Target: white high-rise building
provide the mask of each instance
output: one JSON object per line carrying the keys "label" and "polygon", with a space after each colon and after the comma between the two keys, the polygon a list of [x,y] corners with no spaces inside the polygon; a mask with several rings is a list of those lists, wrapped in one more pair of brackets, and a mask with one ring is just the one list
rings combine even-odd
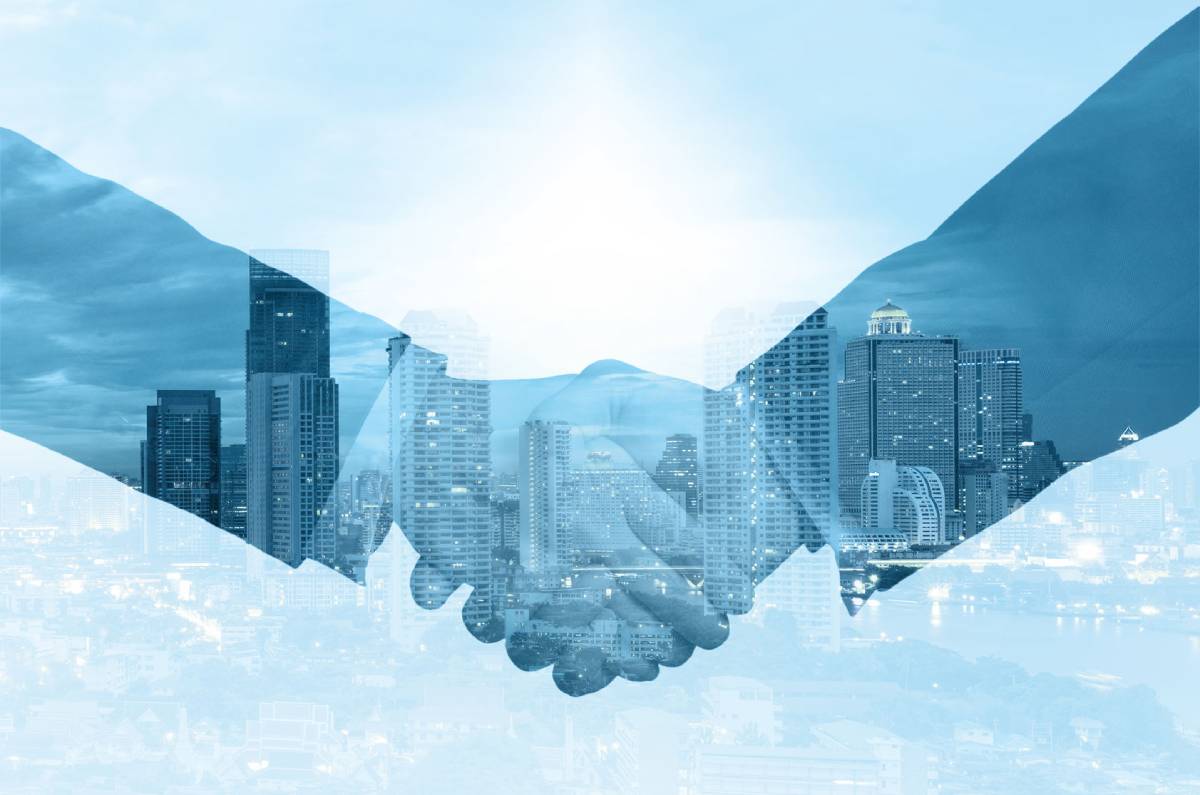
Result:
{"label": "white high-rise building", "polygon": [[586,556],[609,555],[616,551],[645,548],[661,552],[679,550],[687,523],[685,509],[668,494],[662,491],[646,471],[634,468],[590,467],[571,471],[568,481],[569,491],[569,532],[574,554]]}
{"label": "white high-rise building", "polygon": [[485,380],[454,379],[446,374],[446,356],[413,344],[408,336],[389,339],[390,454],[392,461],[392,508],[395,522],[422,558],[412,576],[412,592],[418,603],[427,608],[436,608],[461,584],[475,589],[463,613],[469,628],[478,633],[490,620],[493,613],[491,581],[490,434],[490,384]]}
{"label": "white high-rise building", "polygon": [[570,456],[570,426],[560,421],[529,420],[521,426],[519,437],[518,466],[518,483],[520,495],[520,558],[525,570],[536,575],[554,574],[568,568],[572,562],[572,544],[569,536],[568,495]]}
{"label": "white high-rise building", "polygon": [[827,542],[836,513],[836,468],[832,366],[835,332],[824,309],[817,309],[799,322],[763,354],[739,369],[731,386],[706,394],[701,497],[704,505],[704,572],[706,597],[714,609],[742,614],[752,607],[753,588],[803,544],[813,551]]}
{"label": "white high-rise building", "polygon": [[946,514],[946,497],[941,481],[931,468],[916,466],[897,466],[896,461],[871,459],[868,466],[868,472],[861,485],[860,511],[864,527],[870,529],[895,529],[904,534],[911,545],[933,545],[942,543],[945,536]]}
{"label": "white high-rise building", "polygon": [[491,338],[482,333],[474,319],[468,314],[458,310],[410,310],[401,321],[400,327],[416,344],[428,350],[445,355],[447,361],[446,370],[448,376],[458,378],[485,379],[489,377]]}

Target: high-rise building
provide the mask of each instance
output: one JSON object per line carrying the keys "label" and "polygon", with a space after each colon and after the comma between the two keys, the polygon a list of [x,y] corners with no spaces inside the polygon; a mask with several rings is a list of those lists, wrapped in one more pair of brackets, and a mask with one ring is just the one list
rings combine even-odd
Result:
{"label": "high-rise building", "polygon": [[724,389],[707,392],[704,397],[705,420],[702,477],[704,594],[707,603],[717,612],[746,613],[753,607],[754,587],[757,583],[756,522],[751,514],[758,504],[757,462],[758,444],[753,431],[749,379],[740,377]]}
{"label": "high-rise building", "polygon": [[520,494],[516,476],[508,474],[496,476],[491,492],[491,519],[490,542],[493,550],[502,549],[515,554],[519,549],[520,529]]}
{"label": "high-rise building", "polygon": [[[1014,489],[1011,482],[1017,479],[1017,472],[1012,476],[998,470],[997,466],[990,461],[977,459],[960,462],[959,476],[963,517],[963,537],[972,537],[1004,518],[1008,512],[1011,494],[1015,491],[1016,497],[1020,494],[1019,485]],[[948,538],[953,541],[958,539]]]}
{"label": "high-rise building", "polygon": [[832,365],[836,332],[828,323],[828,312],[819,307],[751,365],[748,374],[753,382],[756,426],[769,482],[777,479],[789,494],[768,495],[768,507],[775,508],[764,516],[769,547],[787,546],[785,555],[810,539],[814,527],[822,540],[827,538],[835,512],[836,453],[834,443],[836,417]]}
{"label": "high-rise building", "polygon": [[247,373],[300,373],[325,378],[330,376],[330,312],[327,291],[329,264],[328,252],[308,250],[253,250],[249,258],[250,300],[250,327],[247,333]]}
{"label": "high-rise building", "polygon": [[246,448],[244,444],[225,445],[221,448],[220,471],[221,495],[220,525],[222,529],[242,539],[246,539],[247,509],[247,481]]}
{"label": "high-rise building", "polygon": [[704,384],[710,388],[718,389],[733,383],[737,374],[747,363],[756,359],[787,336],[820,307],[814,301],[781,302],[767,311],[762,309],[730,308],[724,310],[711,322],[704,339]]}
{"label": "high-rise building", "polygon": [[846,346],[844,378],[838,383],[838,490],[842,516],[850,526],[861,522],[859,492],[872,460],[894,460],[899,466],[926,467],[935,472],[952,504],[957,498],[957,381],[958,339],[952,336],[928,336],[912,331],[910,315],[889,301],[870,315],[867,335],[850,341]]}
{"label": "high-rise building", "polygon": [[147,407],[147,434],[143,454],[143,483],[149,484],[148,495],[195,515],[215,525],[220,524],[220,423],[221,417],[220,400],[212,390],[158,390],[156,403]]}
{"label": "high-rise building", "polygon": [[895,529],[906,537],[910,545],[935,545],[944,542],[946,523],[946,495],[937,474],[931,468],[920,466],[898,466],[896,461],[871,459],[861,485],[860,502],[860,514],[863,527],[870,529]]}
{"label": "high-rise building", "polygon": [[597,461],[589,457],[589,467],[570,471],[568,482],[568,531],[573,555],[584,557],[605,556],[621,550],[634,550],[644,547],[660,554],[684,551],[687,520],[684,506],[659,487],[648,473],[639,468],[614,468],[606,457]]}
{"label": "high-rise building", "polygon": [[410,581],[413,595],[422,607],[438,607],[459,585],[470,584],[476,589],[464,610],[464,619],[477,634],[490,622],[494,608],[491,589],[490,420],[490,386],[488,381],[452,378],[446,374],[446,357],[413,344],[406,334],[388,340],[390,429],[389,443],[394,475],[392,479],[394,521],[422,558]]}
{"label": "high-rise building", "polygon": [[449,377],[475,379],[487,379],[489,375],[491,339],[481,331],[474,319],[461,310],[442,309],[438,310],[413,310],[405,314],[400,323],[400,327],[411,339],[415,345],[444,355],[447,360],[446,370]]}
{"label": "high-rise building", "polygon": [[519,434],[518,465],[518,481],[520,496],[520,560],[526,571],[536,575],[556,575],[572,564],[572,544],[569,535],[569,503],[570,425],[557,421],[529,420],[522,425]]}
{"label": "high-rise building", "polygon": [[1041,441],[1023,441],[1019,447],[1020,459],[1018,497],[1022,503],[1026,503],[1065,472],[1064,465],[1052,440]]}
{"label": "high-rise building", "polygon": [[815,549],[828,539],[837,500],[833,490],[835,474],[832,362],[836,331],[828,325],[828,312],[818,307],[763,354],[739,370],[732,385],[705,395],[704,457],[701,498],[704,504],[704,570],[706,598],[716,609],[743,613],[751,608],[753,589],[802,544]]}
{"label": "high-rise building", "polygon": [[1015,500],[1019,493],[1020,442],[1024,440],[1025,428],[1020,350],[1009,348],[960,352],[958,363],[958,454],[960,462],[988,462],[1006,476],[1010,500]]}
{"label": "high-rise building", "polygon": [[696,436],[689,434],[674,434],[667,437],[664,452],[657,465],[653,481],[664,491],[677,500],[691,521],[699,518],[699,479],[698,448]]}
{"label": "high-rise building", "polygon": [[1091,463],[1089,467],[1089,490],[1095,493],[1132,495],[1146,492],[1151,485],[1152,471],[1148,462],[1141,458],[1138,448],[1133,446],[1139,435],[1127,428],[1119,438],[1117,451]]}
{"label": "high-rise building", "polygon": [[359,549],[366,554],[371,554],[382,542],[390,527],[391,521],[391,506],[390,481],[384,472],[377,469],[364,469],[353,476],[349,484],[350,490],[350,513],[360,530],[359,539]]}
{"label": "high-rise building", "polygon": [[357,513],[362,513],[382,506],[384,502],[384,474],[378,469],[366,469],[354,475],[351,482],[353,511]]}
{"label": "high-rise building", "polygon": [[336,489],[339,457],[338,426],[338,388],[333,379],[298,373],[253,373],[247,385],[247,494],[247,539],[255,546],[292,566],[298,566],[307,558],[331,565],[336,554]]}
{"label": "high-rise building", "polygon": [[308,557],[331,565],[336,555],[336,488],[339,466],[338,386],[330,376],[329,308],[327,252],[296,250],[261,250],[252,252],[249,261],[250,327],[246,335],[247,541],[295,567]]}

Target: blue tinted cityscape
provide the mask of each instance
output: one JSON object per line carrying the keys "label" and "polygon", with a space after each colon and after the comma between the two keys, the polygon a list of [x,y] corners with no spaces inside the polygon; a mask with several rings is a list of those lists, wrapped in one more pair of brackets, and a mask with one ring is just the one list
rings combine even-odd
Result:
{"label": "blue tinted cityscape", "polygon": [[[1077,462],[1063,461],[1052,440],[1034,436],[1034,419],[1024,406],[1021,351],[995,339],[992,347],[969,348],[953,333],[922,333],[906,310],[887,299],[841,339],[826,310],[785,304],[763,317],[735,312],[719,318],[710,331],[710,371],[736,371],[728,387],[712,390],[647,373],[619,362],[599,362],[537,402],[516,384],[493,385],[486,377],[486,342],[468,317],[413,316],[423,340],[441,340],[462,362],[451,376],[450,355],[418,345],[405,333],[380,342],[378,361],[386,376],[386,464],[354,470],[342,466],[337,383],[330,373],[330,317],[327,252],[271,249],[249,255],[249,327],[246,332],[245,441],[223,444],[217,391],[162,389],[148,408],[141,481],[146,494],[211,522],[294,568],[310,558],[362,583],[369,559],[395,522],[419,556],[409,587],[417,605],[439,609],[460,586],[470,589],[462,620],[479,641],[505,641],[511,661],[526,671],[553,665],[555,684],[572,696],[593,692],[618,676],[640,682],[726,641],[731,617],[752,611],[757,588],[802,546],[811,554],[830,544],[837,552],[836,588],[849,611],[1020,508]],[[155,550],[195,548],[187,534],[159,528],[152,540]],[[1137,440],[1136,431],[1115,429],[1112,448]],[[736,359],[759,344],[770,347],[747,364]]]}
{"label": "blue tinted cityscape", "polygon": [[881,5],[847,10],[831,5],[520,4],[188,7],[15,0],[0,12],[0,93],[10,114],[0,140],[0,790],[18,792],[356,792],[732,795],[1200,792],[1200,279],[1200,12],[1176,1]]}

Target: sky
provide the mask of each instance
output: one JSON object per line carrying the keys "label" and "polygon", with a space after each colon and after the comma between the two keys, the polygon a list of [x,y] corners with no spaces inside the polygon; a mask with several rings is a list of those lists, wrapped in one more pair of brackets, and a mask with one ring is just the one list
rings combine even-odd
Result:
{"label": "sky", "polygon": [[331,251],[333,296],[397,325],[409,310],[451,307],[468,311],[492,340],[491,377],[528,377],[578,371],[597,359],[618,358],[657,372],[700,381],[705,329],[724,307],[779,301],[825,300],[871,262],[926,236],[972,193],[1191,7],[1188,3],[879,3],[841,9],[829,4],[701,4],[543,3],[455,5],[381,3],[346,12],[329,4],[140,4],[14,1],[0,6],[0,124],[22,133],[87,172],[115,180],[180,215],[211,239],[241,248],[308,247]]}

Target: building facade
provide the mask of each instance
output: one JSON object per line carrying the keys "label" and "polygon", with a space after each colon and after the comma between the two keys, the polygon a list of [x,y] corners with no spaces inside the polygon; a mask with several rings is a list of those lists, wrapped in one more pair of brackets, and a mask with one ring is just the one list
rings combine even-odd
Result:
{"label": "building facade", "polygon": [[754,588],[802,544],[814,550],[827,541],[836,509],[835,421],[832,373],[833,347],[836,335],[823,308],[816,309],[773,346],[738,372],[731,386],[705,394],[702,496],[704,511],[704,570],[706,598],[715,609],[738,613],[750,610]]}
{"label": "building facade", "polygon": [[872,460],[868,464],[868,472],[861,485],[860,504],[860,516],[864,528],[884,530],[894,529],[905,536],[910,545],[935,545],[943,543],[946,530],[946,494],[937,474],[927,467],[900,466],[893,460]]}
{"label": "building facade", "polygon": [[1014,347],[960,352],[958,364],[958,453],[960,462],[988,462],[1006,478],[1006,487],[1010,500],[1015,501],[1019,493],[1020,442],[1025,438],[1025,419],[1020,351]]}
{"label": "building facade", "polygon": [[[963,537],[967,538],[976,535],[1007,516],[1013,483],[1017,480],[1015,472],[1012,477],[998,470],[997,466],[989,461],[971,460],[960,463],[959,475],[963,516]],[[1019,482],[1015,493],[1019,496]]]}
{"label": "building facade", "polygon": [[573,547],[569,531],[570,426],[563,422],[538,420],[529,420],[522,425],[519,434],[518,467],[518,484],[520,496],[520,560],[526,571],[535,575],[552,575],[571,566]]}
{"label": "building facade", "polygon": [[338,424],[338,389],[334,379],[296,373],[252,373],[247,386],[247,539],[252,545],[295,567],[310,558],[332,566],[336,550],[336,491],[339,457]]}
{"label": "building facade", "polygon": [[411,576],[412,595],[422,607],[436,608],[461,584],[476,589],[463,614],[469,628],[479,634],[495,614],[490,586],[492,545],[490,486],[490,386],[486,380],[449,378],[446,357],[413,344],[406,334],[388,340],[390,433],[389,443],[392,466],[392,509],[394,521],[422,558]]}
{"label": "building facade", "polygon": [[848,342],[845,353],[845,375],[838,385],[838,491],[842,517],[847,526],[862,526],[859,492],[872,460],[893,460],[900,466],[926,467],[936,474],[952,506],[957,497],[958,432],[957,391],[958,339],[952,336],[928,336],[912,331],[909,314],[889,302],[871,314],[867,335]]}
{"label": "building facade", "polygon": [[303,250],[257,250],[249,256],[249,303],[250,325],[246,337],[246,396],[247,540],[256,547],[296,567],[308,557],[333,566],[336,553],[337,498],[336,494],[339,466],[338,384],[330,377],[330,320],[327,252]]}
{"label": "building facade", "polygon": [[156,404],[147,407],[147,436],[143,452],[142,479],[148,495],[195,515],[215,525],[220,524],[221,490],[220,463],[221,459],[220,400],[212,390],[158,390]]}
{"label": "building facade", "polygon": [[691,434],[674,434],[667,437],[663,454],[656,466],[654,481],[664,491],[676,499],[684,509],[688,518],[696,521],[699,517],[700,504],[699,495],[699,476],[698,445],[696,437]]}
{"label": "building facade", "polygon": [[220,525],[222,529],[242,539],[246,539],[247,513],[247,483],[246,450],[245,444],[226,445],[221,448],[220,467],[221,504],[220,513]]}

